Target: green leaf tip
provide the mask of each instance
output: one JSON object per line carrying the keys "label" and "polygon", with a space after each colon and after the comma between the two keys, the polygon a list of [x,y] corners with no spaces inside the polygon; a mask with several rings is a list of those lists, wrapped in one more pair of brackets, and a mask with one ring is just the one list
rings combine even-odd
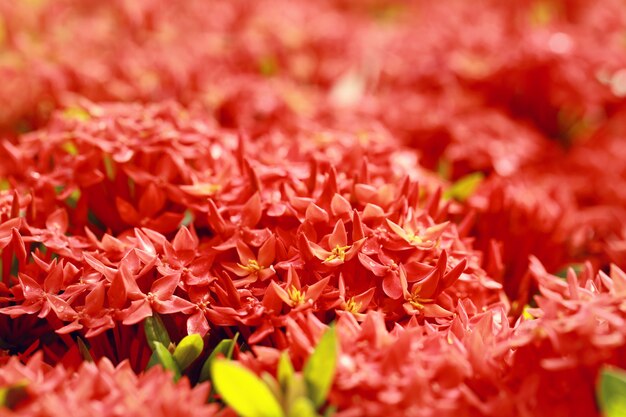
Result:
{"label": "green leaf tip", "polygon": [[155,348],[153,355],[155,355],[157,363],[161,365],[166,369],[172,371],[174,375],[174,380],[177,381],[181,376],[181,369],[168,349],[159,342],[154,342]]}
{"label": "green leaf tip", "polygon": [[199,378],[199,382],[206,381],[210,379],[211,365],[214,360],[221,354],[227,359],[231,359],[233,354],[236,343],[238,337],[237,333],[233,339],[227,339],[221,340],[218,344],[213,350],[203,365]]}
{"label": "green leaf tip", "polygon": [[173,357],[181,370],[184,370],[190,366],[201,354],[204,348],[204,342],[202,338],[199,334],[191,334],[182,339],[174,350]]}
{"label": "green leaf tip", "polygon": [[324,403],[332,385],[334,378],[336,368],[337,356],[337,341],[335,328],[331,326],[324,334],[314,351],[304,366],[303,373],[309,396],[316,408],[321,407]]}
{"label": "green leaf tip", "polygon": [[279,402],[268,385],[252,372],[241,365],[235,362],[224,359],[217,359],[212,362],[211,369],[211,375],[214,386],[224,402],[234,409],[241,417],[284,417],[283,411]]}
{"label": "green leaf tip", "polygon": [[171,341],[170,337],[160,317],[156,313],[152,316],[148,317],[144,320],[144,328],[147,341],[150,347],[154,351],[155,349],[155,341],[160,343],[167,348],[169,348]]}
{"label": "green leaf tip", "polygon": [[480,172],[474,172],[461,178],[455,182],[444,192],[443,197],[446,199],[454,199],[463,202],[473,195],[484,179],[484,174]]}
{"label": "green leaf tip", "polygon": [[626,416],[626,371],[612,368],[604,368],[601,372],[599,382],[597,388],[597,397],[599,405],[604,417],[621,417]]}

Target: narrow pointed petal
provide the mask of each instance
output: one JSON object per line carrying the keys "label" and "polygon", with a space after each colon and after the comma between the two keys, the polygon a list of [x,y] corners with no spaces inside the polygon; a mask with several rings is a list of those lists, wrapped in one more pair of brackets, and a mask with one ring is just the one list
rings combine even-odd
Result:
{"label": "narrow pointed petal", "polygon": [[176,296],[172,296],[172,297],[166,300],[157,300],[153,307],[155,311],[161,314],[171,314],[179,312],[189,312],[196,308],[194,304],[182,298]]}
{"label": "narrow pointed petal", "polygon": [[141,299],[132,302],[130,307],[122,312],[124,317],[122,323],[125,325],[130,325],[138,323],[142,321],[147,317],[152,316],[152,310],[149,302],[145,299]]}
{"label": "narrow pointed petal", "polygon": [[248,227],[253,228],[258,224],[261,219],[262,213],[262,206],[261,197],[259,193],[257,192],[245,203],[242,209],[242,213],[241,224]]}
{"label": "narrow pointed petal", "polygon": [[342,247],[347,246],[347,235],[346,231],[345,226],[342,220],[338,220],[334,228],[332,233],[329,237],[329,245],[331,249],[337,246]]}
{"label": "narrow pointed petal", "polygon": [[180,274],[173,274],[171,275],[162,277],[154,281],[152,285],[151,290],[160,300],[167,300],[172,296],[176,289],[179,283],[180,279]]}
{"label": "narrow pointed petal", "polygon": [[365,238],[365,233],[361,217],[357,210],[354,210],[352,220],[353,222],[352,241],[355,242]]}
{"label": "narrow pointed petal", "polygon": [[195,252],[198,244],[198,239],[194,237],[187,227],[182,226],[177,233],[172,243],[174,250],[179,254],[187,252]]}
{"label": "narrow pointed petal", "polygon": [[256,257],[250,248],[244,243],[240,240],[237,240],[236,245],[237,252],[242,265],[247,265],[251,261],[256,261]]}
{"label": "narrow pointed petal", "polygon": [[454,283],[458,279],[465,269],[467,264],[467,259],[464,259],[456,265],[451,271],[444,275],[440,282],[440,286],[438,290],[443,291]]}
{"label": "narrow pointed petal", "polygon": [[276,239],[275,235],[271,235],[259,249],[258,256],[258,260],[259,264],[265,267],[269,267],[273,263],[276,256]]}
{"label": "narrow pointed petal", "polygon": [[323,279],[308,287],[306,291],[306,298],[312,301],[316,301],[322,293],[326,287],[331,277],[327,277]]}

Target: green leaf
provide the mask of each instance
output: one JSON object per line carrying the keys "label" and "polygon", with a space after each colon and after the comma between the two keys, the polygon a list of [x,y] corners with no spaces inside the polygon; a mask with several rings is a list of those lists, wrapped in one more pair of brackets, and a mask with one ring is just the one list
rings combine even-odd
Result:
{"label": "green leaf", "polygon": [[285,351],[281,354],[278,365],[277,374],[278,381],[283,391],[287,391],[295,373],[294,369],[287,351]]}
{"label": "green leaf", "polygon": [[475,172],[461,178],[454,183],[444,192],[443,197],[446,199],[455,199],[462,202],[469,198],[473,194],[484,179],[484,175],[480,172]]}
{"label": "green leaf", "polygon": [[115,177],[115,165],[110,155],[104,153],[103,158],[103,162],[106,174],[109,180],[113,180]]}
{"label": "green leaf", "polygon": [[190,366],[200,355],[204,347],[204,342],[202,338],[199,334],[192,334],[183,338],[174,350],[173,357],[179,366],[181,370],[184,370]]}
{"label": "green leaf", "polygon": [[194,216],[192,211],[191,210],[187,210],[184,212],[184,216],[182,221],[181,222],[181,226],[187,226],[193,222],[194,220]]}
{"label": "green leaf", "polygon": [[601,372],[600,379],[597,389],[597,396],[600,407],[605,417],[621,417],[626,416],[626,372],[622,370],[608,368],[604,368]]}
{"label": "green leaf", "polygon": [[92,358],[90,351],[89,353],[89,348],[85,343],[81,337],[77,337],[77,342],[79,350],[81,354],[85,361],[90,362],[94,362],[93,357]]}
{"label": "green leaf", "polygon": [[324,413],[324,417],[329,417],[335,414],[337,410],[337,407],[334,405],[329,405],[326,409]]}
{"label": "green leaf", "polygon": [[160,363],[159,360],[158,356],[156,352],[157,351],[153,351],[151,355],[148,363],[146,366],[146,370],[147,370]]}
{"label": "green leaf", "polygon": [[274,396],[281,404],[283,399],[283,394],[280,386],[278,382],[270,373],[264,372],[261,376],[261,380],[266,384]]}
{"label": "green leaf", "polygon": [[238,332],[233,339],[225,339],[220,341],[209,356],[203,365],[199,378],[199,382],[203,382],[210,379],[210,375],[211,365],[214,360],[218,357],[218,354],[222,354],[225,358],[230,359],[232,357],[238,336]]}
{"label": "green leaf", "polygon": [[16,383],[12,385],[0,388],[0,408],[5,408],[12,409],[16,407],[18,403],[27,397],[26,388],[29,382],[25,380]]}
{"label": "green leaf", "polygon": [[309,358],[303,369],[303,373],[309,396],[316,408],[319,408],[325,401],[332,384],[335,374],[337,354],[337,344],[335,328],[331,326],[322,337],[315,350]]}
{"label": "green leaf", "polygon": [[97,228],[102,231],[106,231],[107,229],[105,225],[102,222],[95,214],[91,209],[88,209],[87,215],[88,221],[89,223]]}
{"label": "green leaf", "polygon": [[216,359],[212,364],[211,370],[212,380],[216,390],[221,396],[224,402],[234,409],[241,417],[284,417],[283,411],[277,399],[267,385],[253,373],[239,364],[235,362],[222,359]]}
{"label": "green leaf", "polygon": [[181,370],[174,358],[168,349],[159,342],[154,342],[155,347],[154,354],[156,354],[157,359],[159,364],[163,366],[164,368],[173,372],[174,376],[174,380],[177,381],[181,376]]}
{"label": "green leaf", "polygon": [[309,398],[308,389],[302,374],[296,372],[293,376],[288,386],[284,396],[284,403],[287,410],[290,410],[293,405],[300,398]]}
{"label": "green leaf", "polygon": [[319,415],[316,411],[316,409],[311,400],[305,397],[298,397],[295,401],[289,410],[288,417],[319,417]]}
{"label": "green leaf", "polygon": [[144,321],[144,328],[146,336],[147,341],[150,347],[154,351],[155,349],[155,341],[160,343],[167,348],[171,345],[171,340],[167,331],[160,317],[154,312],[152,317],[147,317]]}
{"label": "green leaf", "polygon": [[76,208],[79,198],[80,200],[81,194],[80,189],[74,189],[76,190],[72,191],[68,198],[67,197],[65,201],[68,206],[74,209]]}
{"label": "green leaf", "polygon": [[561,269],[557,271],[554,275],[555,275],[561,278],[566,279],[569,268],[572,268],[577,275],[581,273],[584,269],[584,264],[580,263],[570,263]]}

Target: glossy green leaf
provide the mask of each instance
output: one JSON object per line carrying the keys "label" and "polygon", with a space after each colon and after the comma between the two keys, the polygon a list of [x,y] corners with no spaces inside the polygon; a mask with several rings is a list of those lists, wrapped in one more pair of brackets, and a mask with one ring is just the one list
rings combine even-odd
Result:
{"label": "glossy green leaf", "polygon": [[204,342],[202,338],[199,334],[192,334],[183,338],[177,346],[173,354],[174,359],[182,371],[183,370],[187,369],[201,354],[204,347]]}
{"label": "glossy green leaf", "polygon": [[626,416],[626,371],[616,369],[606,368],[601,371],[599,383],[597,389],[597,395],[600,408],[602,410],[604,417],[622,417]]}
{"label": "glossy green leaf", "polygon": [[288,417],[319,417],[319,415],[316,411],[316,409],[311,400],[305,397],[298,397],[295,401],[290,408],[288,413]]}
{"label": "glossy green leaf", "polygon": [[279,361],[277,371],[277,378],[280,385],[283,391],[286,391],[290,384],[293,378],[295,372],[291,360],[287,351],[283,351],[281,355]]}
{"label": "glossy green leaf", "polygon": [[168,349],[159,342],[154,342],[155,347],[154,354],[155,354],[159,364],[168,370],[172,371],[174,375],[174,380],[177,381],[181,376],[181,370],[174,358]]}
{"label": "glossy green leaf", "polygon": [[484,179],[484,175],[480,172],[475,172],[461,178],[450,186],[443,194],[444,198],[449,199],[455,199],[462,202],[469,198],[473,194]]}
{"label": "glossy green leaf", "polygon": [[228,359],[232,358],[238,335],[237,333],[233,339],[227,339],[221,340],[211,353],[203,365],[198,382],[202,382],[210,379],[210,375],[211,365],[214,360],[221,354]]}
{"label": "glossy green leaf", "polygon": [[270,373],[264,372],[261,376],[261,380],[266,384],[272,393],[275,398],[281,403],[283,399],[283,394],[280,386],[278,382]]}
{"label": "glossy green leaf", "polygon": [[26,386],[27,388],[28,382],[26,381],[22,381],[12,385],[0,388],[0,408],[4,408],[13,409],[21,401],[27,397]]}
{"label": "glossy green leaf", "polygon": [[305,382],[302,374],[296,372],[293,376],[288,385],[287,389],[284,394],[284,403],[288,411],[294,403],[300,398],[309,398],[308,388]]}
{"label": "glossy green leaf", "polygon": [[212,362],[211,371],[212,380],[216,390],[221,396],[224,402],[232,408],[242,417],[283,417],[284,413],[277,398],[273,394],[270,388],[258,377],[253,373],[239,364],[235,362],[222,359],[217,359]]}
{"label": "glossy green leaf", "polygon": [[335,373],[337,358],[337,347],[336,332],[334,327],[330,327],[322,337],[315,350],[309,358],[303,369],[303,373],[309,396],[316,408],[319,408],[325,401],[332,384]]}
{"label": "glossy green leaf", "polygon": [[167,331],[160,317],[155,313],[151,317],[147,317],[144,321],[144,328],[147,341],[151,349],[154,351],[155,347],[153,343],[158,342],[167,348],[171,345],[171,340]]}
{"label": "glossy green leaf", "polygon": [[89,348],[85,343],[81,337],[78,337],[77,340],[78,347],[81,354],[84,360],[88,362],[94,362],[93,357],[92,358],[90,351],[89,353]]}
{"label": "glossy green leaf", "polygon": [[151,355],[148,363],[146,366],[146,370],[151,368],[154,366],[160,364],[159,359],[157,354],[156,351],[153,351]]}

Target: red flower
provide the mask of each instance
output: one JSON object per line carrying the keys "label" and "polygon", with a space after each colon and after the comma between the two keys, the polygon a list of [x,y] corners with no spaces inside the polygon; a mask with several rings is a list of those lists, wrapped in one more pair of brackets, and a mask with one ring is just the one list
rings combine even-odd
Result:
{"label": "red flower", "polygon": [[272,234],[261,246],[258,252],[258,256],[255,256],[248,246],[241,241],[237,241],[236,246],[240,263],[234,264],[224,263],[223,267],[232,272],[240,278],[234,282],[235,287],[245,287],[252,283],[256,282],[257,280],[264,281],[275,275],[275,270],[273,264],[275,257],[275,253],[276,239]]}
{"label": "red flower", "polygon": [[410,314],[422,314],[427,317],[444,317],[451,316],[453,313],[435,303],[437,297],[457,280],[466,267],[466,261],[465,259],[458,263],[453,269],[446,273],[447,263],[448,258],[446,251],[442,251],[436,267],[426,276],[413,284],[409,292],[406,270],[402,266],[400,269],[400,279],[402,287],[402,292],[405,300],[404,309]]}
{"label": "red flower", "polygon": [[304,287],[301,286],[299,275],[293,267],[290,267],[287,274],[287,280],[283,287],[274,281],[271,282],[263,299],[264,306],[277,312],[280,312],[280,299],[295,312],[311,308],[322,293],[330,281],[330,277],[317,280],[314,284]]}
{"label": "red flower", "polygon": [[301,249],[310,257],[314,257],[321,261],[324,265],[331,266],[337,266],[349,261],[358,253],[365,240],[365,238],[359,236],[359,233],[353,229],[353,243],[349,245],[345,226],[342,220],[338,220],[335,224],[332,233],[323,239],[329,249],[325,249],[321,246],[311,241],[304,234],[300,235]]}
{"label": "red flower", "polygon": [[121,312],[121,317],[125,325],[137,323],[150,316],[155,312],[162,314],[170,314],[180,312],[187,312],[195,306],[192,303],[180,297],[174,295],[180,280],[180,276],[176,274],[160,277],[153,282],[147,295],[140,291],[135,282],[135,279],[126,268],[122,268],[119,273],[123,278],[128,297],[131,301],[131,306]]}

